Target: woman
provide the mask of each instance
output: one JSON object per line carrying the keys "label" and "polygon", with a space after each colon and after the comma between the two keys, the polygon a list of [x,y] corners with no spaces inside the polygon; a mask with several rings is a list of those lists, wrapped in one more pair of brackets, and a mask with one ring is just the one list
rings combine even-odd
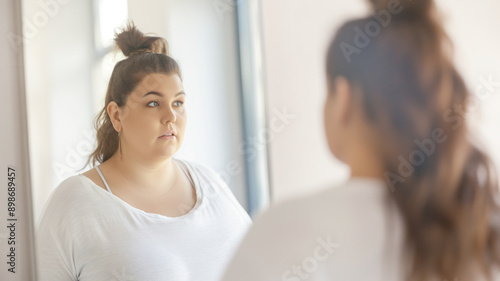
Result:
{"label": "woman", "polygon": [[351,167],[351,178],[342,185],[303,199],[299,199],[276,206],[257,219],[236,253],[223,280],[343,280],[397,281],[406,280],[500,280],[500,227],[497,183],[489,159],[469,142],[465,123],[460,122],[459,113],[453,111],[455,105],[466,106],[470,96],[462,79],[451,60],[450,43],[437,19],[435,5],[432,0],[383,1],[371,0],[374,10],[391,23],[382,28],[375,16],[347,22],[340,28],[329,47],[326,62],[328,92],[324,106],[324,121],[327,140],[331,153]]}
{"label": "woman", "polygon": [[97,148],[89,159],[96,166],[85,173],[70,177],[58,186],[47,205],[37,231],[39,281],[74,280],[87,281],[132,280],[218,280],[235,247],[251,222],[249,216],[239,204],[227,186],[214,171],[202,165],[173,158],[182,144],[187,120],[185,101],[187,96],[183,89],[179,66],[167,53],[167,43],[163,38],[145,36],[132,23],[115,38],[116,43],[127,58],[117,63],[110,78],[105,104],[96,121],[97,137]]}

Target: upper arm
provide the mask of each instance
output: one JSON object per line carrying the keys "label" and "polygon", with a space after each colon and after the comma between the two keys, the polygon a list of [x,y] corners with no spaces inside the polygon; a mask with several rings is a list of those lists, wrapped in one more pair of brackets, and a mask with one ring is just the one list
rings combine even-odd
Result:
{"label": "upper arm", "polygon": [[36,236],[36,241],[37,245],[36,249],[37,261],[37,273],[38,277],[37,280],[42,281],[70,281],[77,280],[72,264],[70,251],[61,238],[50,230],[45,228],[40,228]]}
{"label": "upper arm", "polygon": [[51,197],[44,211],[40,222],[36,230],[35,240],[37,263],[37,273],[39,281],[64,281],[77,280],[77,275],[75,263],[74,241],[72,234],[74,231],[74,225],[71,221],[71,199],[66,191],[59,187]]}

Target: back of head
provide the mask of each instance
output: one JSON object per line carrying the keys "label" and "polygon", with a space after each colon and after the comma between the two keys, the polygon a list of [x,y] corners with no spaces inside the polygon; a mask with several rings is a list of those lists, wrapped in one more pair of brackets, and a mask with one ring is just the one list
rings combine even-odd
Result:
{"label": "back of head", "polygon": [[155,36],[148,36],[139,31],[133,23],[129,22],[119,33],[115,34],[115,39],[116,47],[121,50],[127,58],[117,63],[113,69],[106,94],[104,106],[96,118],[95,125],[97,132],[97,149],[91,154],[87,163],[91,162],[95,165],[96,162],[102,163],[111,157],[118,150],[118,134],[114,129],[106,110],[109,103],[113,101],[120,107],[125,106],[128,98],[138,85],[148,74],[161,73],[169,75],[174,74],[182,78],[179,66],[175,60],[168,55],[168,42],[163,38]]}
{"label": "back of head", "polygon": [[[411,265],[410,280],[427,280],[433,278],[453,280],[468,277],[478,267],[488,276],[489,270],[500,264],[500,230],[490,222],[500,211],[494,199],[498,192],[498,185],[494,171],[488,158],[468,141],[466,125],[455,110],[457,104],[466,110],[469,94],[466,85],[451,60],[452,48],[451,43],[438,19],[437,10],[433,0],[368,0],[375,11],[372,16],[347,22],[338,31],[328,49],[326,69],[328,79],[333,82],[339,76],[345,77],[355,87],[367,119],[378,132],[378,144],[384,158],[387,184],[392,190],[391,194],[404,218]],[[405,171],[401,170],[401,158],[408,164]]]}

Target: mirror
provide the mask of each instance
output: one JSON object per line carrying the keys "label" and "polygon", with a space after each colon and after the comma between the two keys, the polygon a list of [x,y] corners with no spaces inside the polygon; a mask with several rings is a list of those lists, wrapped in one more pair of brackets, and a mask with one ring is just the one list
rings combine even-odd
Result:
{"label": "mirror", "polygon": [[114,65],[125,57],[113,47],[114,34],[131,19],[142,32],[165,38],[169,44],[169,55],[179,63],[182,73],[189,121],[181,149],[174,157],[197,162],[214,169],[227,184],[241,205],[250,213],[264,207],[268,203],[267,163],[265,147],[256,151],[247,149],[247,141],[263,122],[262,84],[256,65],[260,64],[259,45],[253,46],[252,37],[258,36],[256,22],[258,10],[249,7],[258,3],[254,1],[163,0],[105,0],[43,1],[23,0],[23,33],[25,57],[26,89],[34,222],[36,229],[52,192],[67,178],[92,168],[84,165],[96,146],[93,119],[103,106],[108,82]]}
{"label": "mirror", "polygon": [[92,126],[93,118],[102,107],[108,81],[115,63],[124,57],[113,49],[113,36],[118,27],[123,27],[127,19],[132,19],[142,32],[156,34],[167,39],[170,49],[170,54],[180,65],[188,98],[189,121],[183,145],[176,157],[200,162],[214,168],[228,184],[243,206],[247,207],[247,193],[245,153],[241,148],[245,137],[241,101],[241,71],[236,2],[200,0],[192,1],[171,0],[167,1],[100,0],[88,1],[52,1],[42,2],[23,0],[27,99],[35,221],[39,221],[45,203],[56,186],[71,175],[85,171],[90,167],[82,169],[95,144],[95,131]]}

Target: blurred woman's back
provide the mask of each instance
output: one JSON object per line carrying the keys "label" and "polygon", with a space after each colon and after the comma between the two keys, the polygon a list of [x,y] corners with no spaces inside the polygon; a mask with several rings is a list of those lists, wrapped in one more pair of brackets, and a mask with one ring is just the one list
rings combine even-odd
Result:
{"label": "blurred woman's back", "polygon": [[[329,91],[325,105],[325,129],[331,153],[351,167],[351,180],[342,186],[311,197],[276,206],[257,220],[235,257],[227,275],[227,280],[258,280],[361,280],[476,280],[500,278],[494,273],[500,266],[500,230],[497,177],[488,157],[469,141],[464,117],[470,93],[451,59],[452,45],[439,20],[433,0],[370,0],[375,12],[373,16],[347,22],[340,28],[328,49],[326,70]],[[315,245],[323,245],[317,241],[327,235],[337,247],[321,262],[315,255]]]}

